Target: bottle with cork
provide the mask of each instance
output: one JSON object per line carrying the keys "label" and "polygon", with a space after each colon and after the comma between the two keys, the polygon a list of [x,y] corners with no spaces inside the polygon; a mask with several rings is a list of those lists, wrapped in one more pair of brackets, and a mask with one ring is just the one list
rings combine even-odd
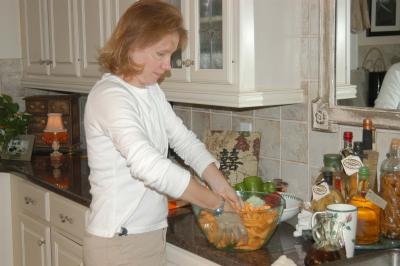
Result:
{"label": "bottle with cork", "polygon": [[363,150],[372,150],[373,148],[373,125],[372,120],[368,118],[365,118],[363,121],[362,140],[363,146]]}

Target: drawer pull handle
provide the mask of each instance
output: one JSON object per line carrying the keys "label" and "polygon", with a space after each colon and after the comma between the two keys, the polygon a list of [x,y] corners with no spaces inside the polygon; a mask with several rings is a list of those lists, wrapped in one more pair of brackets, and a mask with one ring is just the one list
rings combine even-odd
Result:
{"label": "drawer pull handle", "polygon": [[68,222],[69,224],[73,224],[73,220],[72,218],[67,216],[68,215],[59,214],[59,217],[62,223]]}
{"label": "drawer pull handle", "polygon": [[37,243],[38,246],[41,246],[45,244],[45,240],[38,240]]}
{"label": "drawer pull handle", "polygon": [[190,67],[190,66],[194,65],[195,61],[190,59],[187,59],[183,61],[182,64],[186,67]]}
{"label": "drawer pull handle", "polygon": [[35,203],[35,202],[32,198],[25,196],[24,198],[26,206],[27,205],[31,204],[34,205]]}

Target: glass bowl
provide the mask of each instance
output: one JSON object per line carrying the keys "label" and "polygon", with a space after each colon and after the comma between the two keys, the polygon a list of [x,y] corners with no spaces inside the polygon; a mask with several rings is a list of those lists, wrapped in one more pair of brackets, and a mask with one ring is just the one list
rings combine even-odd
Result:
{"label": "glass bowl", "polygon": [[[237,193],[245,203],[245,208],[242,209],[239,214],[242,222],[247,232],[248,240],[245,244],[243,241],[235,243],[228,242],[228,238],[223,238],[218,241],[215,240],[219,229],[213,210],[205,209],[192,204],[192,206],[196,219],[198,225],[210,244],[220,250],[235,252],[251,251],[259,249],[265,244],[266,244],[274,232],[278,224],[284,208],[285,208],[285,199],[278,193],[255,192],[241,191],[237,191]],[[257,202],[261,206],[249,208],[249,202]]]}

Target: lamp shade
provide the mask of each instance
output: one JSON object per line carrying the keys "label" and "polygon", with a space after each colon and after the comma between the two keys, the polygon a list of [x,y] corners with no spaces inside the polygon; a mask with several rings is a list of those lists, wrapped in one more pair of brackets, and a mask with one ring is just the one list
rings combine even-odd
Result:
{"label": "lamp shade", "polygon": [[65,132],[66,130],[64,127],[61,113],[48,113],[48,118],[47,122],[46,127],[44,130],[44,132]]}

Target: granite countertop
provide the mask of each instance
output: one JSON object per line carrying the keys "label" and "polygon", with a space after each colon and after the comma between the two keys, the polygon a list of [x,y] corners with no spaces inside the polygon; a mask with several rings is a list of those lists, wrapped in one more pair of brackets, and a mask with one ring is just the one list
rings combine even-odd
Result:
{"label": "granite countertop", "polygon": [[[168,219],[169,226],[167,233],[167,241],[172,244],[193,253],[222,265],[238,266],[253,265],[269,265],[279,257],[284,254],[295,261],[299,265],[303,265],[304,257],[312,242],[299,238],[294,238],[293,235],[294,228],[290,225],[285,223],[281,223],[267,245],[258,251],[238,253],[229,253],[217,250],[209,244],[197,225],[193,214],[190,208],[186,207],[170,211]],[[90,205],[91,197],[89,191],[90,187],[88,179],[89,171],[86,156],[76,155],[69,157],[66,156],[61,166],[52,164],[48,155],[33,155],[30,162],[0,160],[0,172],[9,172],[24,178],[53,192],[63,196],[78,203],[88,207]]]}

